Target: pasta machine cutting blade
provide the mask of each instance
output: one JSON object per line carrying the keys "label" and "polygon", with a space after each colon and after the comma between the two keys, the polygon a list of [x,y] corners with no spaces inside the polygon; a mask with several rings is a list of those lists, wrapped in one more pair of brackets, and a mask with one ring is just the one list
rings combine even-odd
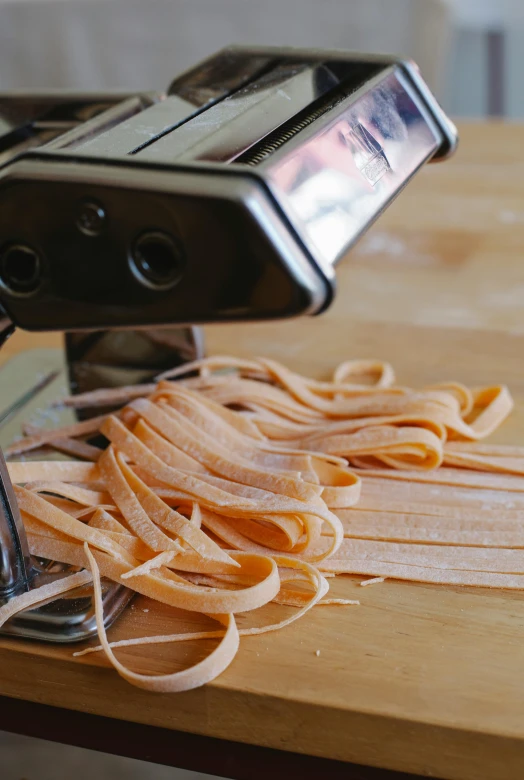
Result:
{"label": "pasta machine cutting blade", "polygon": [[[428,89],[414,63],[385,57],[311,50],[228,48],[176,78],[165,93],[119,94],[40,93],[0,95],[0,331],[8,335],[14,326],[32,330],[65,330],[71,384],[82,390],[146,380],[166,366],[203,355],[196,324],[273,319],[320,313],[328,307],[335,294],[335,266],[425,162],[448,158],[456,148],[457,132]],[[4,460],[0,460],[0,598],[5,599],[70,571],[61,564],[31,559]],[[75,641],[94,632],[91,593],[88,589],[16,616],[3,631],[55,641]],[[128,591],[117,584],[105,583],[106,622],[110,623],[129,599]]]}

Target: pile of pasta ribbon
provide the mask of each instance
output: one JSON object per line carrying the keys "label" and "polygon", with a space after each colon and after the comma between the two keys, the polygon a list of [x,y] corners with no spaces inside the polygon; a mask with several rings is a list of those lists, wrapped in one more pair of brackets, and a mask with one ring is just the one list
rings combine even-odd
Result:
{"label": "pile of pasta ribbon", "polygon": [[[26,426],[25,437],[14,443],[6,454],[25,458],[8,464],[32,554],[77,566],[74,574],[13,599],[0,609],[0,624],[19,611],[93,581],[100,646],[81,652],[103,650],[120,675],[137,686],[154,691],[183,691],[211,681],[230,664],[238,649],[240,636],[274,630],[294,621],[316,605],[355,604],[359,601],[327,598],[329,577],[343,573],[434,583],[524,589],[524,448],[478,443],[498,428],[513,408],[510,394],[503,385],[472,390],[456,382],[416,390],[396,385],[391,365],[374,361],[350,361],[338,366],[331,381],[310,380],[269,359],[245,360],[215,356],[163,374],[155,384],[96,391],[65,399],[62,403],[75,409],[117,408],[55,431]],[[152,599],[215,618],[217,630],[108,642],[104,625],[100,577],[108,578]],[[113,648],[133,644],[173,642],[208,637],[219,639],[215,649],[195,666],[167,675],[143,675],[129,669],[116,658]],[[296,607],[295,613],[276,624],[239,630],[234,615],[257,610],[271,601]],[[45,447],[68,453],[68,460],[31,460],[24,457]],[[109,445],[103,450],[93,445],[93,434],[103,434]]]}

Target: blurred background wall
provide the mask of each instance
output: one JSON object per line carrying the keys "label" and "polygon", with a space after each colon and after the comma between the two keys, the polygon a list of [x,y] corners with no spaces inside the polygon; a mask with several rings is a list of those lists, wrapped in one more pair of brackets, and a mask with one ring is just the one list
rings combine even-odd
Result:
{"label": "blurred background wall", "polygon": [[524,87],[522,77],[524,70],[524,0],[443,0],[449,8],[450,37],[451,43],[442,102],[454,116],[479,117],[490,115],[512,118],[524,118]]}
{"label": "blurred background wall", "polygon": [[418,62],[434,87],[440,85],[448,45],[449,11],[443,0],[265,0],[257,2],[253,0],[0,0],[0,88],[50,86],[69,86],[87,88],[160,87],[168,83],[173,75],[227,44],[235,43],[331,47],[377,52],[406,52]]}
{"label": "blurred background wall", "polygon": [[252,0],[0,0],[0,89],[47,87],[69,87],[87,89],[128,88],[163,88],[176,73],[229,42],[345,48],[407,55],[416,60],[428,81],[451,114],[463,116],[483,116],[487,113],[524,117],[524,95],[520,76],[524,63],[524,0],[265,0],[259,3]]}
{"label": "blurred background wall", "polygon": [[524,117],[524,90],[520,81],[524,66],[524,0],[265,0],[259,3],[252,0],[0,0],[0,89],[47,87],[69,87],[87,89],[133,88],[163,88],[177,72],[230,42],[330,47],[407,55],[416,61],[446,109],[456,116],[481,117],[485,114]]}

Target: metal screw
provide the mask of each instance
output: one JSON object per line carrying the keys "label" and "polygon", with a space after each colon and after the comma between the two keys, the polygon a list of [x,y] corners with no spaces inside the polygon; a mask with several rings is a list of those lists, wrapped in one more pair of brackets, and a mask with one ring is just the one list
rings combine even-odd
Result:
{"label": "metal screw", "polygon": [[99,205],[93,202],[86,201],[81,204],[80,210],[77,217],[76,224],[78,228],[84,235],[92,237],[97,236],[102,232],[106,218],[105,210]]}

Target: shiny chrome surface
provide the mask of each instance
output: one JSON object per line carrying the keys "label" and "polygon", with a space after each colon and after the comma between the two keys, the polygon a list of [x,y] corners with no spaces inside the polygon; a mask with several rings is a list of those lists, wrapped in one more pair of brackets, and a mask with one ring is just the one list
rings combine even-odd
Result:
{"label": "shiny chrome surface", "polygon": [[[160,373],[170,368],[202,358],[205,354],[203,333],[200,328],[192,327],[112,331],[103,331],[91,333],[71,332],[65,334],[65,352],[70,386],[74,393],[83,393],[103,387],[114,387],[151,382]],[[93,409],[93,414],[101,414],[101,409]]]}
{"label": "shiny chrome surface", "polygon": [[176,77],[171,83],[168,91],[168,95],[176,95],[190,103],[196,106],[203,107],[208,106],[238,90],[257,78],[273,65],[276,60],[281,58],[282,52],[263,50],[256,51],[250,47],[246,48],[232,46],[218,52]]}
{"label": "shiny chrome surface", "polygon": [[15,329],[14,325],[11,321],[5,314],[1,306],[0,307],[0,348],[10,337],[13,333]]}
{"label": "shiny chrome surface", "polygon": [[404,72],[424,101],[425,105],[421,107],[421,111],[427,115],[429,114],[429,119],[436,123],[441,134],[441,142],[439,147],[432,158],[432,162],[444,161],[453,155],[457,148],[458,144],[458,132],[456,126],[445,113],[427,85],[424,80],[417,65],[411,61],[404,61],[402,65]]}
{"label": "shiny chrome surface", "polygon": [[154,144],[193,118],[226,98],[265,71],[272,60],[266,56],[253,56],[249,51],[239,56],[226,51],[182,75],[172,82],[167,95],[163,95],[160,101],[136,115],[126,120],[116,127],[111,128],[97,136],[75,145],[75,150],[78,154],[101,157],[118,157],[124,155],[133,155]]}
{"label": "shiny chrome surface", "polygon": [[17,92],[0,94],[0,168],[26,151],[46,146],[51,150],[67,146],[71,148],[82,141],[106,132],[110,128],[126,121],[160,99],[160,95],[156,93],[146,93],[142,95],[123,95],[119,93],[103,95],[61,92],[47,92],[27,94]]}
{"label": "shiny chrome surface", "polygon": [[24,528],[3,455],[0,448],[0,600],[20,591],[26,589],[31,569],[31,561]]}
{"label": "shiny chrome surface", "polygon": [[317,261],[324,268],[339,261],[368,226],[373,222],[413,175],[438,149],[440,140],[437,127],[422,111],[414,91],[399,69],[391,68],[316,120],[314,125],[309,126],[262,159],[259,166],[280,204]]}
{"label": "shiny chrome surface", "polygon": [[[355,71],[362,68],[376,71],[393,66],[401,69],[413,84],[423,105],[422,109],[437,125],[441,136],[439,147],[431,161],[440,161],[449,158],[456,150],[458,143],[457,128],[445,113],[425,82],[417,65],[413,61],[386,55],[361,52],[349,52],[343,49],[333,49],[327,50],[311,48],[285,47],[233,46],[218,55],[229,53],[229,55],[273,58],[278,59],[283,57],[289,62],[322,62],[342,81],[354,78]],[[374,73],[370,72],[367,78],[372,78]]]}
{"label": "shiny chrome surface", "polygon": [[101,137],[107,137],[114,128],[124,128],[149,110],[153,110],[161,104],[164,96],[159,93],[148,93],[130,97],[111,106],[87,121],[74,127],[46,144],[46,148],[50,151],[60,149],[74,150]]}
{"label": "shiny chrome surface", "polygon": [[[1,304],[15,323],[29,329],[97,329],[271,319],[317,313],[329,306],[333,296],[333,266],[389,204],[424,161],[451,153],[457,135],[412,64],[386,57],[311,50],[231,48],[217,54],[173,81],[167,96],[129,98],[67,130],[71,112],[31,115],[32,135],[19,134],[16,160],[0,169],[0,248],[11,241],[39,259],[39,277],[25,298],[7,284],[0,291]],[[163,248],[171,247],[172,267],[160,278],[136,251],[143,235],[162,237]],[[84,228],[85,204],[105,218],[95,231]],[[49,123],[50,118],[62,122],[60,128]],[[56,139],[36,133],[59,133]]]}
{"label": "shiny chrome surface", "polygon": [[168,134],[139,153],[139,158],[151,160],[169,160],[173,162],[186,162],[199,160],[226,163],[231,162],[264,137],[337,85],[339,80],[321,63],[312,65],[306,62],[285,62],[277,65],[255,82],[249,84],[180,127],[176,132]]}
{"label": "shiny chrome surface", "polygon": [[98,135],[83,140],[72,147],[77,154],[110,158],[133,154],[156,139],[171,131],[197,113],[199,109],[177,96],[165,97],[157,103],[127,119],[123,122]]}

